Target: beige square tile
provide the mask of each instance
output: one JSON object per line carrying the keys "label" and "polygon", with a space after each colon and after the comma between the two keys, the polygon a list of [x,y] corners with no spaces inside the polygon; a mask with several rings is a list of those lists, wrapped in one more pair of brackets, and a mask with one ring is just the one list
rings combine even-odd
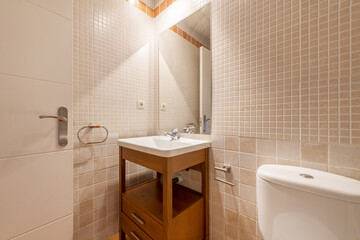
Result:
{"label": "beige square tile", "polygon": [[237,226],[238,224],[238,213],[230,210],[229,209],[225,209],[225,223],[230,225]]}
{"label": "beige square tile", "polygon": [[99,196],[97,195],[105,194],[106,192],[106,183],[105,181],[94,185],[94,197]]}
{"label": "beige square tile", "polygon": [[212,155],[212,160],[215,162],[224,163],[224,150],[217,149],[211,148],[210,153],[211,157]]}
{"label": "beige square tile", "polygon": [[91,173],[85,174],[80,175],[79,178],[79,188],[81,188],[92,185],[94,181],[94,175],[92,171]]}
{"label": "beige square tile", "polygon": [[245,169],[240,169],[240,182],[244,184],[245,184],[256,187],[256,172],[254,171],[249,170]]}
{"label": "beige square tile", "polygon": [[94,172],[94,183],[98,183],[102,182],[106,180],[106,169],[102,169],[104,170],[101,170]]}
{"label": "beige square tile", "polygon": [[220,240],[224,239],[223,232],[216,231],[215,229],[211,227],[210,230],[210,238],[216,240]]}
{"label": "beige square tile", "polygon": [[261,139],[257,139],[256,141],[257,151],[256,150],[257,154],[258,154],[262,155],[275,157],[276,155],[276,141],[270,140]]}
{"label": "beige square tile", "polygon": [[239,201],[240,213],[245,216],[246,216],[255,220],[256,218],[256,204],[249,202],[245,200],[239,199]]}
{"label": "beige square tile", "polygon": [[94,212],[94,221],[99,221],[97,220],[104,219],[106,216],[106,209],[104,206],[103,208],[95,209]]}
{"label": "beige square tile", "polygon": [[225,223],[225,235],[226,239],[237,240],[239,239],[238,234],[238,227],[227,223]]}
{"label": "beige square tile", "polygon": [[239,209],[238,206],[237,198],[235,196],[227,194],[223,195],[225,196],[224,201],[224,207],[235,212],[238,212]]}
{"label": "beige square tile", "polygon": [[79,189],[79,200],[80,202],[88,200],[92,198],[93,198],[93,188],[94,187],[91,186],[87,187]]}
{"label": "beige square tile", "polygon": [[91,211],[91,212],[86,213],[82,215],[80,215],[80,228],[82,228],[93,223],[94,219],[94,212]]}
{"label": "beige square tile", "polygon": [[238,151],[239,149],[239,137],[229,137],[225,136],[225,149],[227,150]]}
{"label": "beige square tile", "polygon": [[293,160],[300,160],[300,144],[299,142],[281,141],[277,141],[277,157],[279,158]]}
{"label": "beige square tile", "polygon": [[239,166],[239,152],[225,150],[225,164],[227,164],[231,166]]}
{"label": "beige square tile", "polygon": [[244,184],[240,184],[240,198],[251,202],[256,203],[256,188],[252,186]]}
{"label": "beige square tile", "polygon": [[94,162],[94,168],[95,172],[97,170],[105,169],[106,167],[106,158],[101,158],[99,159],[95,159]]}
{"label": "beige square tile", "polygon": [[216,148],[224,148],[224,136],[220,135],[211,135],[211,147]]}
{"label": "beige square tile", "polygon": [[243,168],[251,170],[256,170],[257,161],[256,160],[256,155],[252,154],[240,153],[240,167]]}
{"label": "beige square tile", "polygon": [[344,176],[348,177],[353,178],[360,181],[360,170],[358,169],[349,168],[341,167],[337,167],[329,166],[329,172]]}
{"label": "beige square tile", "polygon": [[225,221],[224,223],[223,219],[218,219],[220,218],[213,217],[212,219],[211,217],[211,222],[212,228],[213,230],[221,233],[225,233]]}
{"label": "beige square tile", "polygon": [[310,162],[302,161],[300,164],[301,167],[309,168],[318,170],[323,171],[328,171],[328,164],[322,164]]}
{"label": "beige square tile", "polygon": [[330,144],[329,159],[329,165],[334,166],[352,168],[360,169],[360,146],[342,145],[334,144]]}
{"label": "beige square tile", "polygon": [[256,236],[256,221],[250,218],[246,217],[242,215],[239,215],[239,230],[240,232],[250,234],[248,235]]}
{"label": "beige square tile", "polygon": [[276,158],[272,157],[264,156],[257,156],[259,155],[256,156],[257,168],[258,168],[263,165],[266,164],[276,164]]}
{"label": "beige square tile", "polygon": [[88,212],[93,211],[93,199],[89,199],[89,200],[79,203],[79,207],[80,215],[84,214]]}
{"label": "beige square tile", "polygon": [[94,230],[93,225],[94,224],[89,224],[91,225],[88,225],[82,228],[78,231],[79,239],[79,240],[90,239],[93,235]]}
{"label": "beige square tile", "polygon": [[296,166],[300,166],[300,161],[291,160],[285,159],[277,159],[277,164],[282,165]]}
{"label": "beige square tile", "polygon": [[256,152],[256,139],[250,138],[240,138],[240,152],[247,153],[251,153],[255,154]]}
{"label": "beige square tile", "polygon": [[218,190],[212,189],[211,192],[210,198],[212,203],[215,205],[225,206],[224,205],[225,194],[222,192]]}
{"label": "beige square tile", "polygon": [[327,163],[328,159],[328,144],[322,143],[301,143],[301,161],[304,161],[318,163]]}
{"label": "beige square tile", "polygon": [[106,229],[106,219],[103,219],[94,223],[94,230],[95,232],[99,232]]}

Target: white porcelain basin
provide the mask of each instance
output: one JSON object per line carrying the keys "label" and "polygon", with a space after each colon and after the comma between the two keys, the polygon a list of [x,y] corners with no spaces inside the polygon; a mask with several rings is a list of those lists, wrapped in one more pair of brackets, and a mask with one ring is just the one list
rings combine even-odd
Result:
{"label": "white porcelain basin", "polygon": [[178,140],[171,140],[171,138],[167,136],[150,136],[148,137],[144,137],[121,139],[118,140],[118,145],[124,147],[135,150],[155,155],[163,157],[171,157],[198,150],[210,147],[210,141],[197,140],[193,139],[179,137],[181,138]]}

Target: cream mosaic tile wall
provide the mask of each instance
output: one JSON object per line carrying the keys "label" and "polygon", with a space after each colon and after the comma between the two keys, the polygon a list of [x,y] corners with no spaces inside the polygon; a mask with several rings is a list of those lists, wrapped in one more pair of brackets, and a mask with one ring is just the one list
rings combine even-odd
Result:
{"label": "cream mosaic tile wall", "polygon": [[[106,239],[118,232],[118,148],[115,140],[120,137],[140,136],[153,134],[156,127],[155,120],[155,94],[153,54],[154,19],[123,0],[106,0],[96,1],[74,0],[74,58],[73,62],[74,66],[74,171],[74,239]],[[104,125],[110,130],[109,139],[105,143],[87,146],[78,143],[76,136],[78,129],[90,123]],[[138,183],[153,177],[153,172],[134,164],[127,164],[127,178],[129,185]],[[81,134],[82,140],[100,140],[104,135],[100,128],[89,131],[85,131]],[[136,110],[136,104],[138,99],[145,101],[145,110]]]}
{"label": "cream mosaic tile wall", "polygon": [[[316,1],[228,1],[214,0],[212,4],[213,94],[213,144],[211,152],[210,179],[214,177],[213,166],[225,163],[232,164],[232,174],[224,177],[235,182],[235,188],[211,180],[211,239],[262,239],[257,227],[255,174],[258,167],[266,163],[297,165],[324,170],[360,179],[359,139],[360,119],[359,61],[360,57],[360,4],[355,1],[322,0]],[[209,2],[204,0],[178,0],[156,18],[153,25],[148,17],[124,1],[94,1],[84,6],[84,1],[76,0],[74,11],[74,102],[74,135],[79,127],[90,122],[103,124],[110,128],[111,137],[106,145],[79,149],[75,140],[75,175],[74,179],[75,239],[102,239],[116,231],[117,224],[116,193],[117,176],[116,155],[114,151],[115,139],[119,136],[147,135],[157,130],[157,114],[152,115],[150,108],[140,112],[130,106],[136,104],[137,95],[144,96],[154,111],[158,110],[157,87],[158,68],[156,64],[158,44],[157,34],[167,29]],[[135,165],[127,165],[133,176],[132,184],[152,176],[152,173]],[[185,173],[185,179],[191,179],[196,183],[198,176]],[[106,154],[102,159],[95,159],[95,154]],[[152,46],[151,28],[156,34]],[[106,31],[108,25],[112,27],[112,31]],[[190,186],[197,185],[190,182],[184,182]],[[106,8],[112,13],[103,14]],[[91,161],[82,161],[88,157]],[[100,167],[104,170],[92,170]]]}
{"label": "cream mosaic tile wall", "polygon": [[219,134],[285,140],[360,144],[360,107],[359,54],[359,5],[357,1],[320,0],[316,1],[213,1],[213,30],[214,100],[215,104],[214,121],[214,132]]}
{"label": "cream mosaic tile wall", "polygon": [[[211,187],[211,239],[263,239],[257,225],[256,192],[256,169],[263,164],[281,164],[301,166],[328,171],[360,180],[360,147],[359,143],[360,95],[359,87],[360,51],[360,2],[354,1],[323,0],[315,1],[226,1],[214,0],[212,4],[213,94],[213,129],[210,171]],[[212,171],[214,166],[222,166],[223,162],[232,165],[232,173],[226,175]],[[235,182],[235,188],[212,180],[215,174]]]}

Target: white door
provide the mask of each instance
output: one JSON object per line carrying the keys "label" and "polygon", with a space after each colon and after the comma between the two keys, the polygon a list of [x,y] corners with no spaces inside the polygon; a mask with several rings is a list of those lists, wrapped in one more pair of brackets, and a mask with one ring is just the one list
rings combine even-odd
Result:
{"label": "white door", "polygon": [[200,134],[211,134],[211,110],[212,88],[212,84],[211,86],[212,81],[211,58],[211,51],[204,47],[200,47]]}
{"label": "white door", "polygon": [[[73,210],[72,177],[73,173],[72,132],[72,0],[0,0],[0,141],[0,239],[37,240],[72,240],[72,214]],[[65,147],[58,144],[58,119],[39,119],[39,115],[57,115],[58,108],[62,106],[68,108],[68,143]]]}

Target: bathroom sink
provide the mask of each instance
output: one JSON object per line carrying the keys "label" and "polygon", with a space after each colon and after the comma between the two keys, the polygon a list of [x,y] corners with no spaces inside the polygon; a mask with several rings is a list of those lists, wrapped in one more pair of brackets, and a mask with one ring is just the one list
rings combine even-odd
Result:
{"label": "bathroom sink", "polygon": [[210,141],[196,140],[195,139],[181,138],[177,140],[171,140],[171,138],[167,136],[151,136],[147,137],[142,137],[122,139],[118,139],[118,145],[124,147],[135,150],[155,155],[163,157],[172,157],[183,154],[210,147]]}

